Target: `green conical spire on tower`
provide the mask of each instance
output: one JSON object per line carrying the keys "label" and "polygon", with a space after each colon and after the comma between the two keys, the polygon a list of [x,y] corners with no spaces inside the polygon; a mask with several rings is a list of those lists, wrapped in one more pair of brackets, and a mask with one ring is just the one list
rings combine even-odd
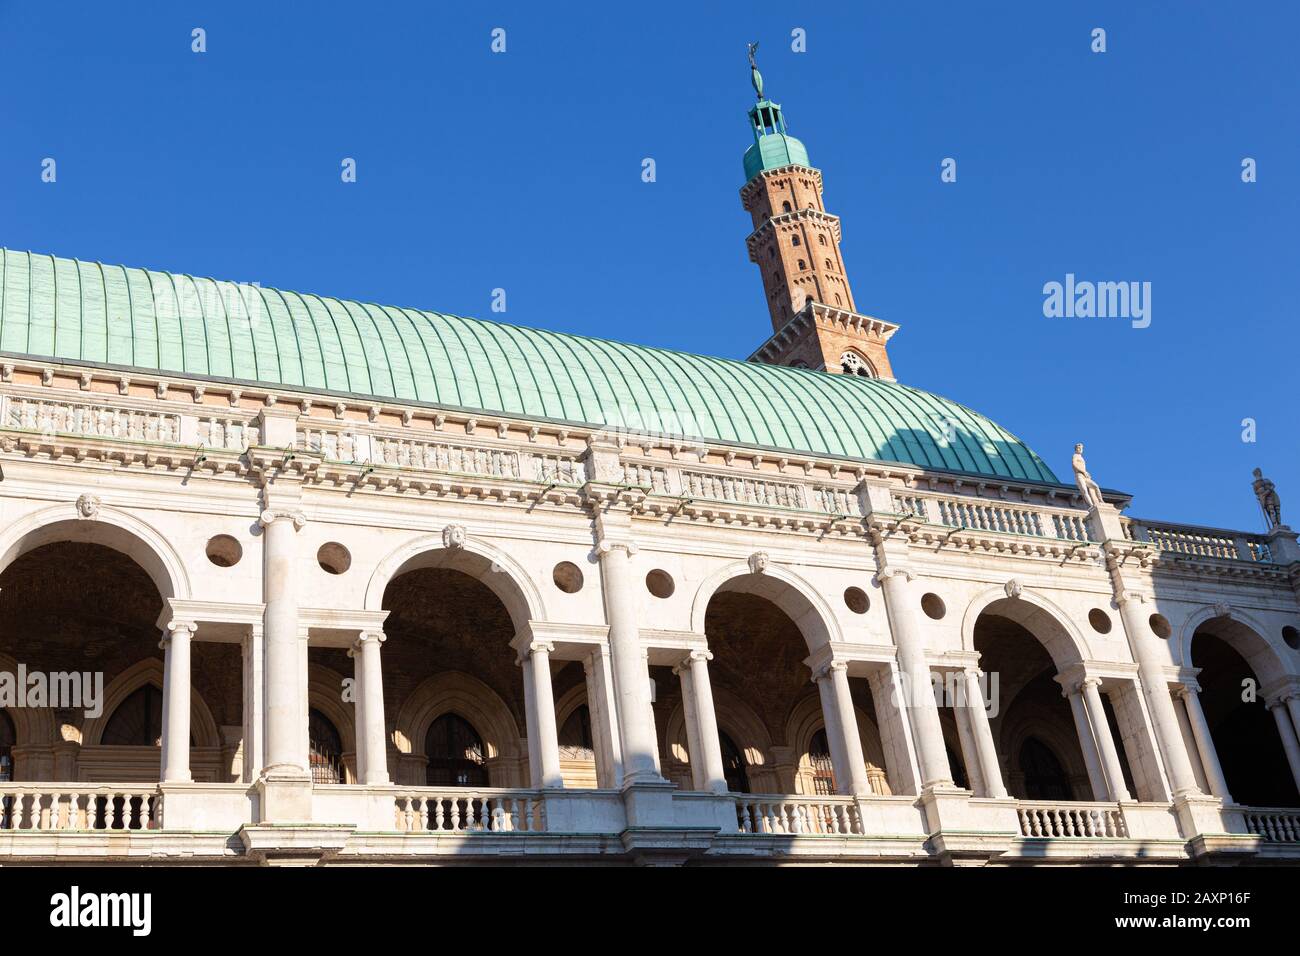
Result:
{"label": "green conical spire on tower", "polygon": [[757,67],[755,55],[759,44],[755,42],[748,45],[752,84],[758,100],[748,113],[755,142],[745,152],[744,163],[746,183],[764,170],[778,168],[789,165],[810,166],[807,150],[800,140],[787,134],[781,106],[765,98],[763,90],[763,78]]}

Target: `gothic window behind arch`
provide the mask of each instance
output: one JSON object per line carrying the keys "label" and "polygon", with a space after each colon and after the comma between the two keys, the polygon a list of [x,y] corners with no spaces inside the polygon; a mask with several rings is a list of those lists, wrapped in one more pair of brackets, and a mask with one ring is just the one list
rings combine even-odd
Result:
{"label": "gothic window behind arch", "polygon": [[162,723],[162,691],[151,682],[135,690],[118,706],[106,724],[100,740],[101,744],[107,746],[157,746],[161,743]]}
{"label": "gothic window behind arch", "polygon": [[566,719],[558,734],[558,741],[562,757],[573,759],[594,759],[594,749],[589,707],[584,704],[576,708]]}
{"label": "gothic window behind arch", "polygon": [[826,732],[824,728],[817,731],[813,736],[809,746],[809,758],[813,771],[814,795],[831,795],[836,792],[834,771]]}
{"label": "gothic window behind arch", "polygon": [[1046,745],[1036,738],[1028,737],[1022,745],[1019,756],[1020,768],[1023,774],[1025,795],[1029,800],[1071,800],[1073,796],[1068,777],[1056,755]]}
{"label": "gothic window behind arch", "polygon": [[[12,749],[16,742],[16,731],[8,714],[0,709],[0,783],[14,781]],[[14,823],[12,819],[14,799],[10,796],[0,797],[0,829],[10,829]]]}
{"label": "gothic window behind arch", "polygon": [[428,759],[426,778],[427,785],[446,787],[484,787],[488,785],[488,776],[485,764],[486,749],[481,738],[468,721],[454,713],[446,713],[437,718],[430,727],[425,739],[425,753]]}
{"label": "gothic window behind arch", "polygon": [[741,752],[729,736],[720,731],[719,736],[725,778],[729,792],[737,793],[746,793],[750,792],[745,762]]}
{"label": "gothic window behind arch", "polygon": [[953,778],[954,785],[963,789],[971,789],[965,766],[963,762],[951,748],[945,744],[945,749],[950,772]]}
{"label": "gothic window behind arch", "polygon": [[342,763],[342,746],[340,734],[331,721],[318,710],[312,709],[309,713],[309,761],[313,783],[330,784],[339,784],[344,782]]}
{"label": "gothic window behind arch", "polygon": [[16,744],[16,730],[8,714],[0,709],[0,782],[9,782],[13,780],[13,766],[12,749]]}
{"label": "gothic window behind arch", "polygon": [[842,300],[840,295],[837,292],[834,296],[835,302],[837,306],[842,305]]}
{"label": "gothic window behind arch", "polygon": [[818,234],[819,245],[824,246],[826,245],[826,239],[824,235]]}
{"label": "gothic window behind arch", "polygon": [[857,352],[849,351],[842,354],[841,359],[841,370],[846,374],[871,378],[875,377],[868,364]]}
{"label": "gothic window behind arch", "polygon": [[826,269],[833,271],[833,267],[832,262],[829,258],[825,258],[825,265]]}

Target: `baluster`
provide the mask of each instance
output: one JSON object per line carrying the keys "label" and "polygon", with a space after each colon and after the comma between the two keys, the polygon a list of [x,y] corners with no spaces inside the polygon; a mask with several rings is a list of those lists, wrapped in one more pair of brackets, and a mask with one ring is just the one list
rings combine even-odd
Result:
{"label": "baluster", "polygon": [[[19,820],[14,829],[30,829],[30,805],[27,798],[29,794],[19,793],[17,797],[19,812],[18,816]],[[31,795],[35,801],[35,795]]]}
{"label": "baluster", "polygon": [[493,832],[505,832],[505,827],[504,819],[505,815],[502,798],[497,797],[493,798],[492,805],[490,830]]}

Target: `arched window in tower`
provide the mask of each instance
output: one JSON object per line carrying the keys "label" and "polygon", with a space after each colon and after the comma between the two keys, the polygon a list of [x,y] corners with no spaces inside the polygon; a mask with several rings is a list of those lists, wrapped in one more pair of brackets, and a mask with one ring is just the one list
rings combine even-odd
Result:
{"label": "arched window in tower", "polygon": [[826,245],[826,237],[822,234],[818,234],[819,245],[824,246]]}
{"label": "arched window in tower", "polygon": [[801,241],[799,235],[792,235],[792,245],[796,247],[801,246]]}
{"label": "arched window in tower", "polygon": [[786,201],[783,204],[783,213],[791,213],[792,209],[790,202]]}
{"label": "arched window in tower", "polygon": [[813,771],[814,795],[831,795],[836,792],[834,771],[826,732],[824,728],[815,733],[809,745],[809,758]]}
{"label": "arched window in tower", "polygon": [[720,732],[719,735],[725,780],[729,791],[735,793],[750,793],[745,763],[741,752],[729,736]]}
{"label": "arched window in tower", "polygon": [[488,785],[488,775],[486,767],[486,749],[481,738],[469,722],[457,714],[449,712],[438,717],[430,727],[425,739],[425,753],[428,759],[426,781],[428,786],[455,787],[483,787]]}
{"label": "arched window in tower", "polygon": [[106,746],[160,746],[162,729],[162,692],[155,684],[146,684],[133,692],[118,706],[107,722],[99,743]]}
{"label": "arched window in tower", "polygon": [[833,271],[833,267],[832,262],[829,258],[824,259],[825,264],[825,268]]}
{"label": "arched window in tower", "polygon": [[799,270],[803,272],[807,268],[805,260],[799,258],[797,265]]}
{"label": "arched window in tower", "polygon": [[309,763],[313,782],[321,784],[339,784],[344,782],[342,763],[342,746],[340,734],[331,721],[318,710],[312,709],[309,712]]}
{"label": "arched window in tower", "polygon": [[867,361],[859,353],[852,351],[847,351],[841,355],[841,369],[844,374],[853,375],[870,378],[876,378],[875,372]]}
{"label": "arched window in tower", "polygon": [[835,304],[838,306],[842,306],[842,297],[837,293],[834,294]]}
{"label": "arched window in tower", "polygon": [[1059,760],[1049,747],[1034,737],[1028,737],[1021,746],[1019,757],[1020,768],[1024,776],[1024,787],[1026,799],[1035,800],[1071,800],[1073,796],[1069,780]]}

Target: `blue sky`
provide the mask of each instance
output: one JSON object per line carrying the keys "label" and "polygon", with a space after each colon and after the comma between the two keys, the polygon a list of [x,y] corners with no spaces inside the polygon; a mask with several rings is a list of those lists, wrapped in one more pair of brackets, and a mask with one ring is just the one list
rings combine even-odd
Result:
{"label": "blue sky", "polygon": [[[757,270],[745,257],[748,218],[738,200],[751,99],[744,43],[757,38],[767,88],[825,176],[827,209],[843,217],[845,257],[859,310],[902,325],[890,348],[899,380],[960,400],[1019,434],[1067,481],[1072,442],[1086,441],[1090,469],[1104,485],[1133,492],[1135,515],[1256,530],[1262,523],[1248,483],[1256,465],[1276,481],[1292,525],[1300,523],[1295,377],[1300,156],[1295,40],[1300,18],[1293,3],[851,3],[637,4],[498,4],[0,3],[0,245],[491,318],[491,289],[507,289],[506,321],[744,359],[771,332]],[[1044,318],[1042,286],[1069,273],[1086,280],[1151,282],[1151,326],[1135,330],[1127,320]],[[58,183],[40,182],[42,158],[57,158]],[[358,182],[340,182],[341,158],[357,159]],[[208,53],[191,53],[192,28],[207,30]],[[943,158],[957,159],[957,183],[939,181]],[[1092,28],[1107,30],[1107,52],[1090,52]],[[1241,182],[1242,158],[1257,160],[1258,182]],[[489,50],[494,27],[506,29],[506,54]],[[656,159],[657,182],[640,181],[644,157]],[[806,30],[807,53],[791,51],[793,29]],[[1245,417],[1257,421],[1257,442],[1241,441]]]}

